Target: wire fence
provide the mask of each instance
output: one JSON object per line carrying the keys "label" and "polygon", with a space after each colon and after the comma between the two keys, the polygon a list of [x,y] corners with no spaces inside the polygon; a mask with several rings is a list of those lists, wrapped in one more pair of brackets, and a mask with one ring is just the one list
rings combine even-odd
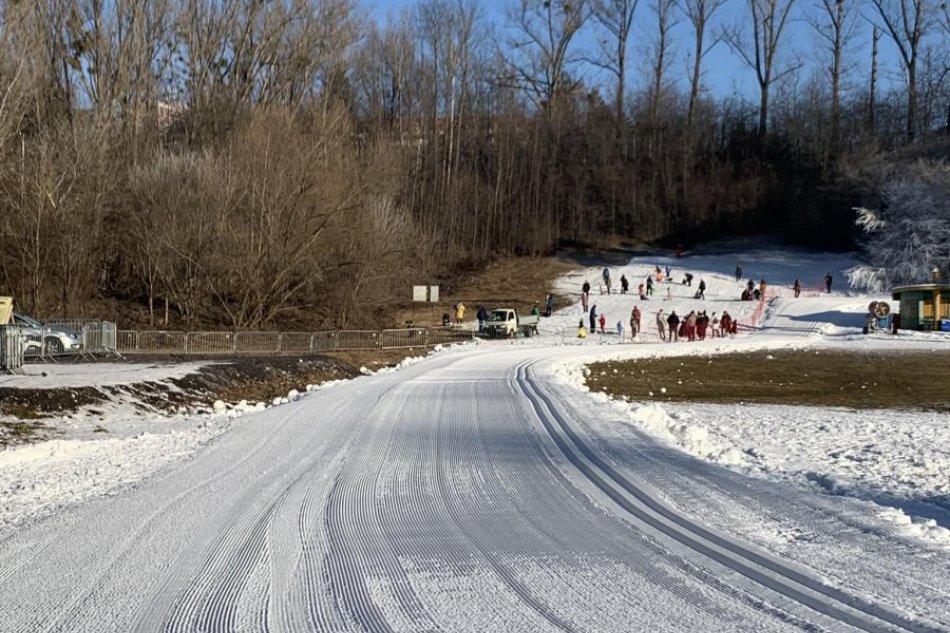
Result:
{"label": "wire fence", "polygon": [[0,326],[0,373],[20,373],[25,360],[24,353],[24,344],[25,340],[21,333],[20,328],[9,325],[7,326]]}
{"label": "wire fence", "polygon": [[114,352],[121,355],[154,354],[215,355],[285,354],[298,353],[302,354],[341,351],[365,351],[399,349],[426,348],[469,341],[475,337],[474,329],[464,327],[453,327],[387,329],[381,330],[340,330],[309,332],[231,332],[201,331],[191,332],[136,330],[120,330],[116,332]]}
{"label": "wire fence", "polygon": [[71,356],[88,356],[105,355],[115,353],[118,331],[115,323],[101,320],[59,320],[46,322],[36,327],[18,326],[16,335],[23,348],[24,359],[52,359]]}
{"label": "wire fence", "polygon": [[366,351],[421,348],[425,349],[473,340],[477,336],[474,328],[466,326],[372,330],[336,330],[311,332],[209,331],[118,330],[115,323],[104,321],[59,319],[34,327],[0,326],[0,373],[18,373],[25,361],[52,361],[72,357],[155,355],[232,355],[313,354],[342,351]]}

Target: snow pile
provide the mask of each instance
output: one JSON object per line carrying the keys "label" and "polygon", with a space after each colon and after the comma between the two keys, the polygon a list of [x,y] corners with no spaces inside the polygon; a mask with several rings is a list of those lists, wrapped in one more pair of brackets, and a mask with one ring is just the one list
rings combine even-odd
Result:
{"label": "snow pile", "polygon": [[154,473],[168,464],[190,456],[202,446],[229,428],[229,422],[207,417],[194,420],[190,429],[161,433],[144,433],[129,437],[110,437],[94,440],[54,440],[0,451],[0,533],[27,520],[51,514],[61,507],[96,496],[115,494],[126,486]]}

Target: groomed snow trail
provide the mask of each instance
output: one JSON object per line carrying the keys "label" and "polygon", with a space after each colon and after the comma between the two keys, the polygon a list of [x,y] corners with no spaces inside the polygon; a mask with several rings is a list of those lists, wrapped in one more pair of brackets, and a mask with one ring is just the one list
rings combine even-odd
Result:
{"label": "groomed snow trail", "polygon": [[[247,419],[198,455],[116,496],[94,500],[10,534],[0,541],[0,629],[13,632],[50,631],[623,631],[948,630],[946,558],[902,553],[890,560],[880,557],[880,534],[855,531],[846,500],[840,512],[792,489],[780,490],[672,452],[664,457],[664,477],[691,479],[688,498],[653,476],[658,444],[634,434],[607,448],[566,399],[564,387],[547,381],[543,367],[551,357],[578,354],[578,350],[498,347],[440,355],[399,372],[370,377],[317,392],[299,401]],[[842,558],[809,565],[785,559],[706,523],[707,513],[727,518],[722,505],[764,506],[762,513],[842,533]],[[854,584],[853,580],[906,573],[902,584]]]}

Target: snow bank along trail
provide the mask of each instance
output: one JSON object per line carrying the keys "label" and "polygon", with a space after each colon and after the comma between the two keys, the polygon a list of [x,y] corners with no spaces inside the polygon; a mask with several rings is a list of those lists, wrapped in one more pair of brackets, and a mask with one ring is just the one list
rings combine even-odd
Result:
{"label": "snow bank along trail", "polygon": [[[171,467],[117,496],[99,498],[8,534],[0,542],[0,629],[12,631],[635,631],[950,630],[947,608],[950,571],[946,555],[915,551],[883,532],[864,528],[851,500],[830,504],[815,495],[748,478],[679,453],[625,425],[585,418],[568,387],[552,380],[550,359],[580,358],[588,350],[491,346],[439,355],[395,373],[378,375],[317,391],[293,403],[247,417],[193,459]],[[791,561],[750,542],[728,526],[753,508],[764,526],[812,526],[816,542],[801,541],[805,558]]]}

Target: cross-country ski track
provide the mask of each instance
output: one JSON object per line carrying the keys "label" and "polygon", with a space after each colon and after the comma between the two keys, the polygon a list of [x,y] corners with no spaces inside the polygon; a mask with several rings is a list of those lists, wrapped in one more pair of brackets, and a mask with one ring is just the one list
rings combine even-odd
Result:
{"label": "cross-country ski track", "polygon": [[[19,633],[55,631],[150,631],[218,633],[237,631],[870,631],[950,631],[950,554],[920,548],[866,520],[862,502],[756,479],[684,453],[610,417],[609,411],[554,377],[557,363],[594,360],[597,348],[499,343],[447,351],[395,372],[377,374],[313,392],[300,400],[248,417],[197,453],[118,493],[80,503],[0,537],[0,630]],[[794,320],[780,299],[767,318],[787,338],[813,335],[817,322]],[[801,542],[780,552],[754,526],[800,534]],[[810,315],[820,298],[794,308]]]}

